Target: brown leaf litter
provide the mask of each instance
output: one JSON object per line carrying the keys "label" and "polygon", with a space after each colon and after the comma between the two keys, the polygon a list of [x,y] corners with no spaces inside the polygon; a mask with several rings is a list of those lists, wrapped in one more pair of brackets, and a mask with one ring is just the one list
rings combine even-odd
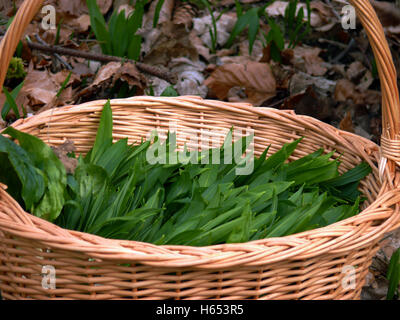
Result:
{"label": "brown leaf litter", "polygon": [[143,74],[139,72],[135,65],[129,62],[122,64],[119,62],[111,62],[102,66],[97,73],[93,82],[86,88],[81,91],[78,96],[82,98],[88,98],[100,93],[106,88],[113,87],[118,80],[125,82],[129,85],[130,88],[135,87],[137,88],[137,95],[143,94],[145,89],[147,85],[147,81]]}
{"label": "brown leaf litter", "polygon": [[63,164],[68,174],[73,174],[78,164],[78,160],[75,158],[69,157],[68,155],[76,151],[76,149],[73,141],[69,140],[66,140],[62,145],[54,147],[51,147],[54,152]]}
{"label": "brown leaf litter", "polygon": [[275,96],[276,92],[276,81],[270,67],[267,63],[249,61],[244,64],[233,63],[231,64],[225,64],[219,67],[206,79],[205,83],[216,97],[222,101],[228,97],[229,90],[235,87],[243,88],[243,90],[247,97],[244,99],[239,96],[232,97],[228,100],[237,102],[242,101],[249,102],[257,106],[261,105],[265,101]]}

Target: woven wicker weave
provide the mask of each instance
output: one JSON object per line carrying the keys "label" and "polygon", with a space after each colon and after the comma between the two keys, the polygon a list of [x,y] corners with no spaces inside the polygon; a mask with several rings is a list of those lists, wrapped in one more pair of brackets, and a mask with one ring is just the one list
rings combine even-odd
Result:
{"label": "woven wicker weave", "polygon": [[[375,55],[382,87],[383,131],[382,148],[368,140],[348,132],[344,132],[310,117],[297,115],[290,111],[283,111],[266,108],[255,108],[247,104],[235,104],[189,97],[166,98],[140,97],[112,101],[115,139],[128,136],[131,142],[146,136],[150,129],[167,130],[171,119],[181,128],[192,128],[198,131],[209,128],[250,128],[254,130],[256,154],[272,143],[271,151],[277,151],[284,143],[305,136],[291,159],[295,159],[321,147],[327,150],[337,150],[334,158],[342,154],[343,169],[347,169],[364,160],[372,166],[374,172],[361,182],[361,189],[368,199],[359,215],[326,227],[281,238],[271,238],[247,243],[218,245],[209,247],[159,246],[139,242],[112,240],[74,231],[65,230],[23,211],[19,205],[0,186],[0,289],[5,299],[274,299],[358,299],[370,264],[384,234],[399,226],[400,217],[399,208],[400,194],[396,162],[400,161],[398,134],[399,130],[399,100],[396,82],[396,73],[384,34],[375,13],[367,0],[352,1],[367,32]],[[75,142],[80,152],[86,152],[93,143],[104,101],[95,101],[81,105],[49,110],[27,119],[17,121],[13,127],[38,136],[51,145],[59,145],[68,138]],[[24,30],[41,6],[42,0],[25,0],[1,44],[0,55],[0,82],[2,85],[9,61]],[[56,289],[45,289],[42,285],[42,266],[53,265],[56,271]],[[347,265],[355,268],[355,287],[342,285],[348,280]]]}

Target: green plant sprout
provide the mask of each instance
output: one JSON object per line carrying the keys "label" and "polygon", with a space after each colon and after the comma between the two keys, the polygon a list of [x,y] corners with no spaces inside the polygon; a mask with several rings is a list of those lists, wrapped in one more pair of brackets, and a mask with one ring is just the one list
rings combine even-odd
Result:
{"label": "green plant sprout", "polygon": [[243,9],[239,1],[235,0],[235,3],[237,15],[238,18],[233,29],[229,38],[226,44],[226,47],[231,47],[236,37],[240,34],[248,27],[249,52],[250,55],[253,49],[254,43],[256,39],[259,29],[260,25],[260,17],[265,13],[265,8],[273,2],[269,2],[259,8],[253,8],[249,9],[246,13],[243,13]]}
{"label": "green plant sprout", "polygon": [[[22,82],[10,92],[4,87],[3,88],[3,93],[4,93],[6,97],[6,101],[1,111],[1,115],[3,119],[5,121],[11,109],[13,110],[18,120],[21,117],[19,111],[18,107],[15,101],[18,95],[24,84],[24,82]],[[21,108],[23,111],[23,116],[26,117],[26,111],[25,109],[22,105]]]}
{"label": "green plant sprout", "polygon": [[135,33],[142,27],[144,10],[147,0],[140,0],[136,2],[134,11],[127,17],[125,10],[121,10],[121,12],[114,11],[108,23],[107,24],[95,0],[86,0],[89,11],[91,26],[96,38],[98,41],[104,54],[122,57],[126,57],[137,61],[140,56],[142,37]]}
{"label": "green plant sprout", "polygon": [[280,53],[285,47],[285,37],[289,38],[289,42],[287,48],[293,48],[309,33],[311,28],[310,23],[311,10],[310,5],[310,1],[306,0],[306,5],[308,14],[307,17],[307,21],[304,21],[304,11],[302,6],[297,11],[298,0],[289,1],[289,2],[285,10],[284,19],[284,25],[282,29],[280,27],[276,22],[265,15],[270,27],[268,34],[264,35],[267,45],[270,45],[270,52],[272,60],[280,62]]}
{"label": "green plant sprout", "polygon": [[387,278],[389,282],[389,286],[386,299],[389,300],[398,299],[400,295],[399,293],[399,289],[398,288],[400,284],[400,248],[398,248],[393,254],[390,261],[387,273]]}

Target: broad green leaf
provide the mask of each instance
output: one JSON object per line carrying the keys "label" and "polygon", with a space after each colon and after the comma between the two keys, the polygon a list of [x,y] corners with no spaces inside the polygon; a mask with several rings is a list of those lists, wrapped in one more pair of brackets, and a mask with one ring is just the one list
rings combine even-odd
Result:
{"label": "broad green leaf", "polygon": [[61,212],[65,200],[64,197],[64,193],[66,186],[66,171],[64,166],[54,153],[53,150],[38,138],[19,131],[9,126],[4,132],[19,141],[20,145],[29,155],[36,167],[40,169],[45,177],[45,183],[46,185],[43,197],[33,208],[32,213],[37,216],[53,222]]}
{"label": "broad green leaf", "polygon": [[180,233],[168,240],[166,240],[166,244],[174,245],[180,245],[188,243],[190,240],[199,236],[202,234],[202,230],[198,229],[192,229]]}
{"label": "broad green leaf", "polygon": [[1,111],[1,113],[3,120],[6,120],[6,118],[10,110],[13,109],[14,112],[17,117],[20,118],[20,116],[18,108],[15,101],[18,95],[24,84],[24,81],[23,81],[9,93],[6,88],[3,88],[3,91],[6,97],[6,101]]}
{"label": "broad green leaf", "polygon": [[213,184],[217,179],[218,171],[218,165],[213,164],[206,166],[207,170],[200,175],[199,179],[199,183],[200,187],[204,187],[207,188]]}
{"label": "broad green leaf", "polygon": [[138,61],[140,57],[141,49],[142,37],[139,35],[134,35],[132,36],[131,37],[131,41],[128,47],[128,58],[133,60]]}
{"label": "broad green leaf", "polygon": [[[227,241],[227,238],[231,232],[233,230],[240,226],[243,222],[244,218],[241,216],[226,223],[217,225],[216,227],[208,231],[204,232],[204,231],[198,236],[188,240],[187,245],[202,246],[207,246],[207,245],[223,243]],[[244,208],[239,208],[241,209],[240,212]]]}
{"label": "broad green leaf", "polygon": [[113,55],[121,57],[124,57],[129,44],[129,41],[130,37],[128,37],[125,33],[126,28],[127,24],[127,21],[125,17],[125,10],[121,10],[117,18],[115,23],[114,30],[110,29],[109,28],[110,35],[110,39],[112,46],[112,51]]}
{"label": "broad green leaf", "polygon": [[91,27],[95,35],[97,40],[98,40],[104,54],[112,54],[111,39],[107,27],[105,20],[98,6],[97,5],[96,0],[86,0],[89,12],[91,23]]}
{"label": "broad green leaf", "polygon": [[76,180],[79,186],[79,196],[82,198],[86,197],[89,194],[98,194],[103,187],[107,182],[109,178],[107,172],[102,167],[92,164],[81,163],[77,167],[74,174]]}
{"label": "broad green leaf", "polygon": [[116,29],[117,18],[118,20],[119,15],[117,11],[114,11],[112,14],[108,24],[109,34],[110,32],[110,38],[112,39],[114,36],[114,32],[119,30]]}
{"label": "broad green leaf", "polygon": [[142,27],[144,12],[144,7],[147,2],[148,1],[138,0],[140,1],[136,1],[134,13],[129,17],[127,29],[134,34],[136,33],[138,29]]}
{"label": "broad green leaf", "polygon": [[153,208],[140,208],[132,211],[122,217],[116,217],[108,219],[99,226],[96,227],[100,230],[96,233],[104,237],[111,238],[120,238],[122,239],[127,238],[128,235],[132,233],[132,231],[140,225],[143,224],[151,218],[160,213],[161,209]]}
{"label": "broad green leaf", "polygon": [[324,182],[326,183],[323,184],[328,185],[334,187],[343,186],[351,183],[360,181],[362,179],[368,175],[372,170],[370,166],[366,163],[364,162],[362,163],[361,163],[355,167],[347,171],[343,174],[330,180]]}
{"label": "broad green leaf", "polygon": [[252,225],[253,221],[253,213],[250,206],[250,203],[247,203],[244,207],[242,214],[242,219],[243,217],[242,223],[234,228],[228,238],[226,242],[229,243],[236,243],[245,242],[249,241],[250,235],[250,229]]}
{"label": "broad green leaf", "polygon": [[[226,47],[230,47],[232,46],[235,39],[246,27],[252,23],[252,18],[253,20],[255,15],[256,15],[258,20],[258,10],[257,8],[253,8],[249,10],[244,14],[243,14],[238,18],[229,38],[226,43]],[[255,25],[253,25],[254,29]],[[258,27],[257,30],[258,32]]]}
{"label": "broad green leaf", "polygon": [[91,151],[90,155],[90,159],[91,163],[96,164],[100,158],[109,147],[111,147],[113,138],[112,137],[112,130],[113,126],[112,121],[112,112],[111,108],[110,101],[108,101],[103,108],[97,133],[94,145]]}
{"label": "broad green leaf", "polygon": [[177,92],[172,85],[170,86],[169,86],[162,92],[160,96],[163,96],[174,97],[178,96],[178,93]]}
{"label": "broad green leaf", "polygon": [[249,32],[248,30],[249,38],[248,36],[249,44],[249,53],[251,56],[254,44],[254,43],[258,34],[259,28],[259,19],[258,12],[257,10],[253,11],[251,11],[257,8],[255,8],[248,11],[252,12],[251,16],[252,16],[250,21],[249,24]]}
{"label": "broad green leaf", "polygon": [[399,295],[399,290],[398,288],[400,284],[400,249],[399,247],[392,255],[389,265],[387,273],[387,278],[389,282],[389,286],[386,299],[388,300],[392,300],[396,294],[397,298]]}
{"label": "broad green leaf", "polygon": [[35,204],[40,200],[44,193],[46,185],[44,175],[40,170],[36,168],[34,161],[29,156],[28,152],[7,138],[0,134],[0,167],[2,168],[0,171],[0,181],[9,187],[8,191],[14,198],[19,199],[19,192],[25,204],[25,208],[28,210],[32,210]]}
{"label": "broad green leaf", "polygon": [[114,177],[118,168],[122,161],[126,158],[129,148],[127,144],[128,140],[126,139],[121,139],[114,144],[105,151],[99,158],[96,165],[100,166],[106,170],[110,178]]}
{"label": "broad green leaf", "polygon": [[337,162],[333,161],[322,167],[312,168],[308,170],[304,169],[303,172],[300,172],[294,176],[287,177],[289,179],[293,179],[296,185],[300,185],[304,183],[311,184],[315,184],[323,182],[327,180],[333,179],[339,175],[338,170],[337,171],[338,166]]}
{"label": "broad green leaf", "polygon": [[157,2],[154,14],[153,23],[153,28],[156,28],[158,23],[160,12],[164,3],[165,0],[158,0],[158,2]]}

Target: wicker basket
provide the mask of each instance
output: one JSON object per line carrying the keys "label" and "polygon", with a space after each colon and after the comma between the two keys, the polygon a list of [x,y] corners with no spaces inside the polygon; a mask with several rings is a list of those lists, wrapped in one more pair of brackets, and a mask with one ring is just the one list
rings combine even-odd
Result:
{"label": "wicker basket", "polygon": [[[268,299],[359,299],[369,266],[384,234],[399,226],[399,175],[395,168],[400,159],[399,122],[399,100],[396,81],[396,73],[382,28],[368,0],[353,0],[357,13],[367,32],[375,55],[382,87],[383,130],[381,148],[367,139],[335,128],[310,117],[297,115],[292,112],[265,108],[255,108],[247,104],[235,104],[189,97],[166,98],[140,97],[112,101],[115,138],[128,137],[131,142],[147,135],[150,129],[167,130],[170,120],[176,121],[178,128],[191,128],[199,131],[209,128],[250,128],[254,130],[256,154],[272,143],[271,150],[277,150],[286,142],[305,136],[291,160],[295,159],[321,147],[327,150],[337,150],[336,157],[342,153],[343,168],[347,169],[364,160],[372,166],[374,172],[361,182],[361,188],[368,199],[359,215],[326,227],[285,237],[274,238],[239,244],[227,244],[208,247],[162,246],[130,241],[111,240],[84,233],[66,230],[23,211],[19,205],[5,191],[5,186],[0,187],[0,288],[3,298],[10,299]],[[86,104],[49,110],[30,118],[17,121],[13,127],[40,137],[51,145],[59,145],[66,139],[74,140],[80,152],[86,152],[93,143],[101,110],[106,101],[95,101]],[[25,0],[1,44],[0,55],[0,83],[3,83],[9,61],[24,30],[42,4],[42,0]],[[47,265],[54,266],[56,273],[56,287],[48,290],[42,286],[42,268]],[[344,286],[349,276],[347,266],[355,267],[354,285]]]}

